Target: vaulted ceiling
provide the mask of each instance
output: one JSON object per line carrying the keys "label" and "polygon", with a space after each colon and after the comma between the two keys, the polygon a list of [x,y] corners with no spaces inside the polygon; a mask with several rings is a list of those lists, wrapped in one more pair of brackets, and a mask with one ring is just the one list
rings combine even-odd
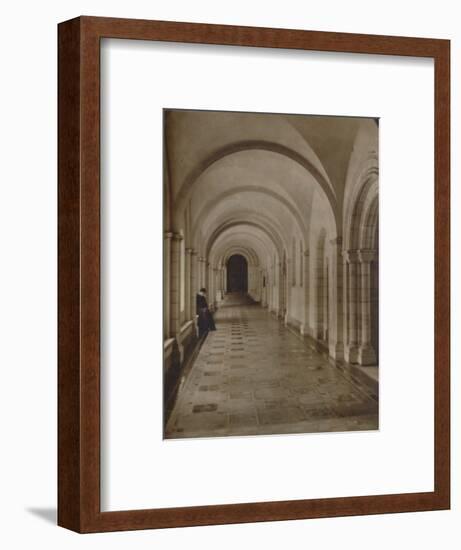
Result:
{"label": "vaulted ceiling", "polygon": [[165,163],[167,187],[165,191],[167,218],[173,229],[185,231],[187,243],[217,263],[228,257],[229,250],[239,249],[259,258],[261,263],[275,252],[280,258],[284,250],[289,251],[293,238],[299,239],[308,248],[311,234],[323,225],[332,235],[340,232],[343,197],[350,159],[358,133],[365,128],[377,132],[374,120],[345,117],[331,117],[173,110],[165,112]]}

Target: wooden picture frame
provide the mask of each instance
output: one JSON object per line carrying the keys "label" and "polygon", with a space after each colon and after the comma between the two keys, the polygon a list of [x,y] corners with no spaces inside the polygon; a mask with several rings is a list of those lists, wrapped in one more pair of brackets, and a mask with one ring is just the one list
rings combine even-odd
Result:
{"label": "wooden picture frame", "polygon": [[[200,24],[92,17],[83,16],[60,24],[58,33],[59,53],[59,244],[59,291],[58,454],[58,525],[81,533],[156,528],[314,518],[448,509],[450,505],[450,252],[449,218],[450,206],[450,42],[445,40]],[[100,38],[108,38],[292,49],[433,58],[435,70],[435,207],[434,216],[435,238],[435,315],[434,328],[435,350],[435,423],[434,492],[315,499],[104,512],[100,508],[100,140]]]}

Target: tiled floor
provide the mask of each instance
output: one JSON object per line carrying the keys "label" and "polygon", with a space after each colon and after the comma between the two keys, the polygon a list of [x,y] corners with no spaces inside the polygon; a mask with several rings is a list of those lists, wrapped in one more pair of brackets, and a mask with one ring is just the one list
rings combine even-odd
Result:
{"label": "tiled floor", "polygon": [[340,369],[330,363],[326,357],[311,349],[266,310],[239,295],[230,295],[215,316],[217,331],[209,333],[192,367],[182,385],[166,428],[165,438],[206,437],[233,435],[276,434],[363,430],[378,429],[378,399],[365,387],[347,377]]}

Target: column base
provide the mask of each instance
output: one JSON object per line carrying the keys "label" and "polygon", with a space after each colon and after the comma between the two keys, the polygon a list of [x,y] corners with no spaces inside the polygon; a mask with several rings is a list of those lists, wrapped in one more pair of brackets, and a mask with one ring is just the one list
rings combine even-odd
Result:
{"label": "column base", "polygon": [[318,341],[321,342],[323,341],[323,333],[322,329],[317,327],[312,330],[312,337]]}
{"label": "column base", "polygon": [[329,347],[329,356],[338,361],[339,361],[343,360],[344,356],[344,346],[342,342],[330,342]]}
{"label": "column base", "polygon": [[347,363],[353,364],[358,362],[358,346],[354,344],[346,346],[345,345],[345,349],[344,358]]}
{"label": "column base", "polygon": [[359,347],[358,352],[358,363],[363,366],[377,365],[376,355],[374,349],[368,344]]}

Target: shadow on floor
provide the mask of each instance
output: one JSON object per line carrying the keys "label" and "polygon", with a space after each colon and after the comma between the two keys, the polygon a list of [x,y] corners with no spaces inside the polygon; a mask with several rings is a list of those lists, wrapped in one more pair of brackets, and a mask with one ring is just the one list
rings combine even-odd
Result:
{"label": "shadow on floor", "polygon": [[56,525],[57,523],[57,508],[37,507],[31,507],[26,509],[27,512],[49,523]]}

